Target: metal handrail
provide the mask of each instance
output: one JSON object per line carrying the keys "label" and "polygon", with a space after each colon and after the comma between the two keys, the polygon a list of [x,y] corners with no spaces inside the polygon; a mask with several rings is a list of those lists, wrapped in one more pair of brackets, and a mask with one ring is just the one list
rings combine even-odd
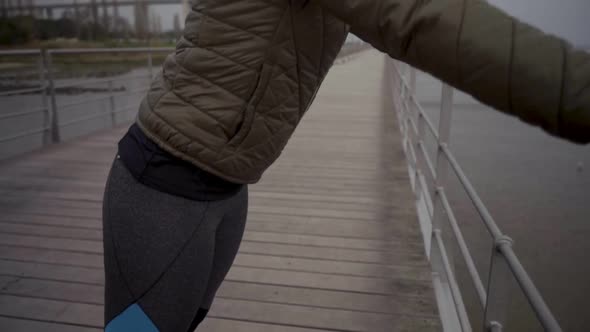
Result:
{"label": "metal handrail", "polygon": [[85,86],[97,84],[113,82],[119,80],[123,80],[146,79],[151,79],[150,75],[133,75],[131,76],[121,77],[117,79],[111,78],[89,79],[83,79],[79,81],[72,83],[68,83],[60,84],[55,86],[56,89],[60,89],[79,86]]}
{"label": "metal handrail", "polygon": [[44,88],[40,87],[38,88],[30,88],[14,90],[4,91],[5,92],[0,92],[0,97],[4,97],[14,95],[22,94],[26,94],[34,92],[39,92],[43,91]]}
{"label": "metal handrail", "polygon": [[136,48],[82,48],[60,49],[56,49],[48,50],[49,53],[53,55],[67,55],[90,54],[127,53],[168,53],[176,49],[172,47],[138,47]]}
{"label": "metal handrail", "polygon": [[47,107],[40,107],[42,108],[38,108],[22,112],[17,112],[2,114],[0,114],[0,120],[29,115],[34,114],[42,113],[47,111]]}
{"label": "metal handrail", "polygon": [[453,279],[453,282],[449,283],[452,297],[458,312],[458,317],[462,330],[466,331],[471,329],[468,315],[466,311],[458,284],[455,279],[454,274],[452,271],[450,260],[446,251],[442,234],[441,230],[433,230],[433,236],[439,248],[441,248],[440,253],[440,259],[442,260],[444,272],[446,276]]}
{"label": "metal handrail", "polygon": [[439,195],[445,211],[447,212],[447,216],[455,238],[462,254],[463,259],[469,272],[472,277],[472,281],[477,293],[481,306],[484,307],[487,301],[487,296],[485,288],[471,254],[468,249],[467,244],[460,229],[458,222],[453,211],[443,188],[437,188],[437,194]]}
{"label": "metal handrail", "polygon": [[40,49],[32,49],[30,50],[0,50],[0,56],[25,56],[38,55],[42,54]]}
{"label": "metal handrail", "polygon": [[[458,286],[445,247],[441,229],[441,225],[437,224],[437,211],[443,211],[451,228],[451,233],[457,243],[482,307],[486,312],[484,324],[489,331],[502,331],[503,324],[500,311],[506,311],[506,302],[501,309],[496,305],[495,292],[507,287],[497,275],[507,272],[519,285],[539,321],[546,331],[557,332],[562,331],[558,323],[512,248],[512,241],[503,234],[447,144],[440,138],[440,132],[436,130],[432,122],[417,100],[412,90],[412,86],[393,60],[387,60],[394,66],[391,72],[396,75],[392,79],[398,79],[401,91],[410,91],[409,97],[394,88],[394,96],[409,99],[418,115],[418,124],[414,123],[413,117],[409,114],[404,100],[393,102],[397,109],[406,149],[409,159],[420,160],[415,154],[419,150],[426,165],[410,160],[409,164],[411,175],[418,174],[419,178],[415,180],[415,189],[419,202],[426,200],[427,207],[430,199],[425,191],[418,188],[427,187],[427,180],[424,176],[424,166],[429,174],[434,168],[425,148],[423,138],[424,132],[420,130],[425,125],[437,141],[438,156],[443,159],[436,162],[447,162],[458,179],[481,218],[487,230],[494,240],[494,246],[487,291],[480,276],[444,190],[444,186],[435,186],[435,201],[429,203],[436,208],[428,209],[427,220],[420,220],[432,227],[429,234],[424,234],[426,240],[430,245],[430,259],[436,273],[443,274],[447,279],[446,287],[452,298],[452,303],[455,307],[455,316],[450,324],[464,332],[471,331],[470,325],[466,324],[464,315],[465,309],[462,301],[457,301]],[[450,126],[451,105],[441,105],[441,118],[445,115]],[[432,182],[437,182],[444,174],[438,174],[438,165]],[[510,271],[501,271],[500,259]],[[450,89],[447,85],[442,88]]]}
{"label": "metal handrail", "polygon": [[468,196],[475,206],[477,211],[481,217],[488,231],[493,237],[494,241],[500,239],[504,236],[495,222],[492,216],[473,186],[448,146],[440,146],[440,148],[446,157],[453,170],[462,184]]}
{"label": "metal handrail", "polygon": [[498,245],[498,250],[503,254],[516,279],[527,298],[529,304],[533,307],[538,318],[547,331],[561,331],[561,328],[540,293],[517,257],[511,246],[507,244]]}
{"label": "metal handrail", "polygon": [[35,129],[16,134],[12,136],[2,137],[0,139],[0,143],[2,143],[24,137],[29,136],[36,134],[42,133],[48,130],[50,128],[46,127],[42,127],[44,128]]}
{"label": "metal handrail", "polygon": [[[120,80],[129,80],[134,79],[153,78],[153,54],[162,53],[169,53],[174,51],[175,47],[143,47],[131,48],[102,48],[98,49],[84,48],[59,49],[11,50],[0,51],[0,56],[39,56],[39,79],[42,83],[40,88],[35,90],[25,90],[5,92],[4,95],[9,95],[37,91],[41,93],[43,108],[47,113],[47,125],[46,129],[50,135],[52,143],[57,143],[61,141],[61,128],[70,125],[97,117],[99,115],[92,115],[64,122],[59,120],[60,110],[64,108],[77,106],[87,103],[109,100],[109,114],[111,114],[113,125],[115,125],[116,115],[135,107],[116,108],[115,98],[119,96],[130,95],[140,92],[144,92],[148,89],[137,89],[117,94],[113,90],[113,82]],[[57,84],[54,76],[53,65],[53,57],[65,55],[95,54],[146,54],[149,75],[138,75],[101,79],[88,79],[67,83]],[[82,100],[60,104],[56,96],[59,89],[86,85],[108,83],[108,96]],[[36,112],[39,110],[30,110],[25,112],[7,114],[0,118],[4,119],[28,115]],[[17,137],[26,137],[26,132]],[[0,97],[4,96],[0,92]]]}
{"label": "metal handrail", "polygon": [[[61,141],[60,128],[92,119],[110,115],[114,127],[116,120],[116,115],[130,110],[135,107],[116,107],[116,97],[128,96],[146,92],[149,86],[122,92],[114,91],[113,82],[146,79],[150,80],[153,76],[153,54],[160,53],[169,53],[175,49],[171,47],[139,47],[137,48],[112,48],[90,49],[80,48],[76,49],[24,50],[10,50],[0,51],[0,56],[12,57],[21,56],[37,56],[39,65],[39,79],[42,85],[38,88],[31,88],[0,92],[0,97],[36,92],[41,96],[42,106],[24,111],[0,114],[0,119],[10,119],[43,112],[47,113],[46,126],[41,129],[27,130],[9,137],[0,138],[0,143],[26,137],[45,131],[50,134],[52,142],[56,143]],[[136,75],[122,75],[118,77],[76,80],[73,82],[57,84],[55,80],[52,60],[54,56],[85,54],[146,54],[148,74]],[[57,98],[57,93],[59,89],[74,87],[94,85],[96,84],[108,84],[104,96],[65,103],[60,103]],[[108,100],[110,109],[107,113],[95,114],[64,122],[59,120],[59,111],[63,109],[90,103],[94,103]]]}
{"label": "metal handrail", "polygon": [[[425,115],[424,120],[431,134],[438,142],[439,138],[438,133],[431,119],[427,116],[426,117]],[[410,95],[410,98],[415,107],[419,109],[419,114],[420,114],[424,115],[425,113],[422,107],[417,100],[415,96],[416,95]]]}

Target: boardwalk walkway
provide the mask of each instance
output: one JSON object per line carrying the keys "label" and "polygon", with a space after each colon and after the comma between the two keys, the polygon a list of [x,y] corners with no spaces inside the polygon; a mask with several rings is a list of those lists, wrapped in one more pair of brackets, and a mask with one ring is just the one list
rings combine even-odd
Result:
{"label": "boardwalk walkway", "polygon": [[[236,262],[219,292],[210,316],[198,331],[267,332],[340,331],[440,331],[440,326],[431,284],[430,269],[425,259],[404,157],[393,112],[383,100],[383,56],[369,50],[348,63],[334,67],[311,109],[281,158],[266,174],[261,183],[251,187],[249,218],[245,235]],[[0,164],[0,331],[71,332],[101,331],[103,280],[101,230],[101,198],[108,167],[115,153],[115,144],[126,128],[120,128],[29,154]]]}

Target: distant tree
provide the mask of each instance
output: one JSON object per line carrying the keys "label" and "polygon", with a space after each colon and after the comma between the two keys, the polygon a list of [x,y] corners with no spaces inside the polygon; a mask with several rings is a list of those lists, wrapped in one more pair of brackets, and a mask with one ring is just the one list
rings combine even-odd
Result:
{"label": "distant tree", "polygon": [[33,39],[33,33],[34,29],[33,24],[33,18],[26,16],[21,17],[4,18],[0,19],[0,45],[15,45],[22,44],[28,42]]}
{"label": "distant tree", "polygon": [[57,33],[57,37],[70,38],[76,38],[78,33],[77,29],[77,25],[75,21],[71,19],[65,18],[61,18],[55,22],[56,26]]}
{"label": "distant tree", "polygon": [[95,22],[91,8],[79,8],[77,15],[72,10],[66,10],[62,13],[61,18],[56,20],[50,19],[38,19],[31,16],[21,16],[6,18],[0,18],[0,45],[14,45],[23,44],[35,39],[40,40],[49,40],[57,38],[77,38],[81,40],[103,40],[111,38],[122,38],[129,39],[132,28],[128,20],[124,17],[120,17],[109,16],[105,19],[108,20],[108,26],[117,27],[117,31],[108,31],[104,24],[103,20]]}
{"label": "distant tree", "polygon": [[57,25],[54,20],[46,19],[39,19],[35,21],[35,38],[42,40],[47,40],[55,38],[58,36]]}
{"label": "distant tree", "polygon": [[173,23],[173,30],[175,34],[176,37],[180,36],[181,32],[181,27],[180,18],[178,13],[177,12],[174,16]]}
{"label": "distant tree", "polygon": [[97,23],[87,23],[80,26],[80,40],[102,40],[107,39],[109,35],[102,25]]}

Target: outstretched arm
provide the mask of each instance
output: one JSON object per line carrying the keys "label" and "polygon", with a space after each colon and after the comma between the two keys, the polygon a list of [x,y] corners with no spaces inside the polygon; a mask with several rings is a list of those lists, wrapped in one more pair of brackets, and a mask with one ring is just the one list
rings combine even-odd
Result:
{"label": "outstretched arm", "polygon": [[453,86],[470,94],[484,103],[504,112],[515,115],[529,123],[540,126],[552,134],[580,143],[590,143],[590,54],[574,48],[564,40],[546,34],[527,24],[520,22],[482,0],[313,0],[350,25],[353,33],[392,57],[432,74]]}

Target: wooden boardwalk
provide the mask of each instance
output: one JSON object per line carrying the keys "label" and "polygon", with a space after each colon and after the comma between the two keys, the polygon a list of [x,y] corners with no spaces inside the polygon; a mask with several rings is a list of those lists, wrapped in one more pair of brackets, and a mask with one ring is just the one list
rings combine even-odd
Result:
{"label": "wooden boardwalk", "polygon": [[[266,174],[262,182],[251,187],[249,216],[246,232],[236,262],[219,292],[209,317],[197,331],[267,332],[340,331],[441,331],[431,283],[431,273],[425,257],[395,116],[384,97],[383,56],[368,50],[346,64],[335,65],[311,109],[280,159]],[[117,142],[126,128],[119,128],[22,156],[0,164],[0,331],[85,332],[102,330],[103,277],[101,231],[101,201],[104,184]]]}

